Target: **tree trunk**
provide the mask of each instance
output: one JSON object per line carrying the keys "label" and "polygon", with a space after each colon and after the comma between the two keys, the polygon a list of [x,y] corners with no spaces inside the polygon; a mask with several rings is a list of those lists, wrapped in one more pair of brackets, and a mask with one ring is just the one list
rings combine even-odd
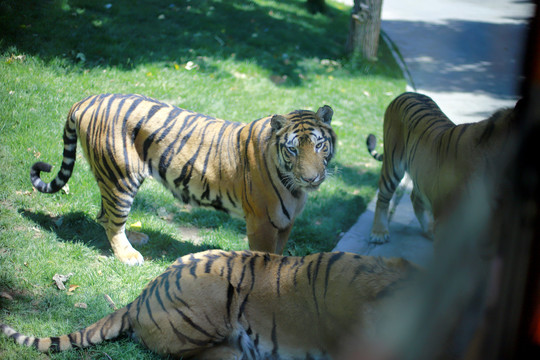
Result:
{"label": "tree trunk", "polygon": [[351,14],[350,29],[346,47],[348,53],[359,53],[364,58],[370,61],[377,61],[378,42],[380,33],[381,17],[382,0],[354,0],[354,5]]}

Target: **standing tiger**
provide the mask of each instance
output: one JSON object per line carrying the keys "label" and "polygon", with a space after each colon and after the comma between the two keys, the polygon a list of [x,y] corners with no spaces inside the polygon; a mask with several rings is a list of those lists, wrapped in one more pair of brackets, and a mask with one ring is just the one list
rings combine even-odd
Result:
{"label": "standing tiger", "polygon": [[456,125],[446,116],[432,99],[422,94],[409,92],[400,95],[392,101],[386,110],[384,120],[384,156],[376,151],[376,138],[371,133],[366,140],[368,151],[376,160],[383,161],[379,184],[379,189],[370,240],[374,243],[383,243],[389,241],[388,220],[389,203],[396,189],[407,171],[413,182],[411,198],[415,214],[423,230],[428,236],[433,237],[436,221],[442,218],[462,192],[473,175],[490,176],[497,165],[497,157],[506,151],[506,146],[516,118],[515,109],[503,109],[494,113],[489,119],[476,123]]}
{"label": "standing tiger", "polygon": [[63,134],[64,146],[63,161],[56,178],[49,183],[42,182],[40,171],[51,172],[51,165],[39,161],[32,166],[30,174],[32,185],[41,192],[53,193],[61,189],[68,181],[73,171],[78,137],[101,192],[101,208],[97,220],[103,225],[115,256],[127,265],[143,264],[143,256],[130,245],[145,243],[148,239],[147,235],[129,231],[126,237],[125,223],[137,191],[146,177],[151,176],[159,180],[178,198],[194,205],[211,207],[236,215],[245,217],[249,244],[252,250],[282,253],[295,220],[304,207],[308,191],[317,189],[327,176],[327,166],[333,155],[336,137],[331,125],[333,111],[327,104],[316,111],[298,110],[285,115],[274,115],[245,124],[226,121],[189,111],[140,95],[104,94],[89,97],[73,105],[68,115]]}
{"label": "standing tiger", "polygon": [[384,300],[400,294],[400,290],[406,288],[417,272],[417,268],[401,258],[387,259],[340,252],[315,254],[303,257],[290,257],[258,252],[225,252],[218,249],[181,257],[162,274],[149,283],[134,301],[82,330],[58,337],[40,338],[24,336],[5,324],[0,324],[0,330],[21,345],[33,346],[40,351],[60,351],[91,346],[117,337],[124,333],[130,333],[145,346],[158,354],[197,359],[334,359],[352,335],[364,331],[370,331],[378,318],[377,307]]}

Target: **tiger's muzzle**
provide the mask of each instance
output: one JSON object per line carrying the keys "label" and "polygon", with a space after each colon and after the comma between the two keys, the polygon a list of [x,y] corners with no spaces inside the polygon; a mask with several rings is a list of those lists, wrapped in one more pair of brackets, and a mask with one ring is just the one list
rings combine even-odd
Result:
{"label": "tiger's muzzle", "polygon": [[320,185],[325,179],[326,177],[325,172],[321,173],[320,173],[313,177],[301,176],[298,180],[299,186],[309,191],[313,190],[317,190]]}

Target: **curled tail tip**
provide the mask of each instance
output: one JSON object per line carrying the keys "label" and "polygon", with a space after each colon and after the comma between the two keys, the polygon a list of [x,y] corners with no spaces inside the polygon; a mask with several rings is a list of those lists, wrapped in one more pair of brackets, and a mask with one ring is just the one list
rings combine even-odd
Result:
{"label": "curled tail tip", "polygon": [[46,172],[50,172],[52,169],[52,165],[49,164],[44,162],[39,161],[39,162],[34,163],[31,168],[31,170],[38,173],[42,171]]}
{"label": "curled tail tip", "polygon": [[32,184],[34,188],[40,192],[45,193],[55,193],[62,189],[69,179],[73,168],[73,162],[66,167],[64,162],[62,163],[62,167],[56,177],[49,184],[43,181],[40,176],[42,172],[51,172],[53,166],[44,162],[37,162],[32,165],[30,172],[30,179]]}
{"label": "curled tail tip", "polygon": [[375,136],[376,135],[371,134],[370,133],[366,139],[366,143],[368,151],[373,158],[379,161],[383,161],[383,155],[378,153],[375,149],[377,144],[377,140]]}
{"label": "curled tail tip", "polygon": [[40,177],[40,173],[43,172],[51,172],[53,166],[49,164],[44,162],[37,162],[33,164],[31,168],[30,173],[31,180],[33,184],[37,181],[41,181]]}
{"label": "curled tail tip", "polygon": [[369,134],[366,139],[366,143],[367,147],[370,152],[375,148],[377,143],[377,139],[376,139],[375,135],[371,134]]}
{"label": "curled tail tip", "polygon": [[50,172],[52,169],[52,165],[44,162],[37,162],[32,165],[30,172],[30,179],[32,184],[34,188],[41,192],[46,192],[46,193],[50,192],[50,186],[46,183],[42,181],[40,176],[41,172]]}

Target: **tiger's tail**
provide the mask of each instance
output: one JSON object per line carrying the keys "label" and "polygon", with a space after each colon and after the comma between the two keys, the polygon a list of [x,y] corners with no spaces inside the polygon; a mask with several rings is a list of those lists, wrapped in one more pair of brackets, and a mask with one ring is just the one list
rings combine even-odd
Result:
{"label": "tiger's tail", "polygon": [[40,177],[41,171],[50,172],[52,168],[50,164],[43,162],[37,162],[32,165],[30,172],[30,179],[33,186],[39,191],[45,193],[54,193],[60,190],[68,181],[72,174],[76,158],[77,136],[74,114],[75,105],[70,111],[64,129],[63,140],[64,144],[63,159],[61,167],[56,177],[49,183],[45,183]]}
{"label": "tiger's tail", "polygon": [[383,154],[378,153],[375,149],[377,142],[375,135],[371,134],[370,133],[366,139],[366,143],[368,151],[373,158],[378,161],[383,161]]}
{"label": "tiger's tail", "polygon": [[102,341],[116,338],[126,331],[131,330],[131,325],[128,316],[128,309],[125,307],[112,313],[93,324],[79,331],[66,335],[55,337],[38,338],[21,334],[9,326],[4,324],[0,324],[0,332],[11,338],[18,344],[30,347],[34,347],[41,352],[55,352],[69,350],[73,348],[82,348],[92,346],[102,342]]}

